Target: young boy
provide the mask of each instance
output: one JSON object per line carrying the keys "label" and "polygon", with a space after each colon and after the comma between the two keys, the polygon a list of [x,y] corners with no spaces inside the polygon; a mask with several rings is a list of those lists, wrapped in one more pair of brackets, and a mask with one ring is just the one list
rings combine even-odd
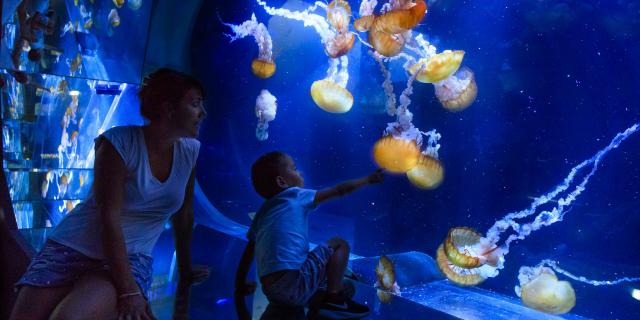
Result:
{"label": "young boy", "polygon": [[239,317],[244,320],[249,316],[242,299],[254,290],[254,285],[244,282],[255,253],[258,271],[263,291],[271,303],[283,306],[304,306],[326,278],[327,284],[327,291],[324,302],[319,308],[318,315],[334,319],[351,318],[360,318],[369,314],[369,307],[356,303],[344,295],[342,285],[343,275],[348,262],[350,247],[344,239],[333,238],[309,252],[308,227],[308,215],[318,204],[347,194],[365,185],[383,182],[383,176],[380,170],[366,177],[341,183],[333,187],[318,191],[303,188],[304,181],[293,160],[289,155],[281,152],[270,152],[260,157],[252,166],[252,180],[254,188],[265,200],[256,214],[247,235],[249,241],[243,254],[236,274],[235,299],[242,302],[238,309]]}

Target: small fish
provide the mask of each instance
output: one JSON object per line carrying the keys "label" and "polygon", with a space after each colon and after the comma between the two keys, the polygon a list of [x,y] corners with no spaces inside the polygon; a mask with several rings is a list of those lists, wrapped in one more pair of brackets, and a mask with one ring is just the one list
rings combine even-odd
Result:
{"label": "small fish", "polygon": [[255,217],[256,213],[257,212],[249,212],[248,215],[252,221]]}
{"label": "small fish", "polygon": [[118,27],[120,24],[120,18],[116,9],[112,9],[109,13],[108,16],[108,20],[110,24],[114,27]]}
{"label": "small fish", "polygon": [[79,22],[77,21],[76,20],[75,25],[72,21],[68,21],[64,26],[63,28],[63,32],[61,33],[60,37],[62,37],[67,33],[72,33],[76,32],[79,28]]}
{"label": "small fish", "polygon": [[79,53],[77,53],[76,57],[70,62],[68,62],[69,66],[70,75],[73,76],[78,72],[78,74],[81,70],[82,64],[82,55]]}
{"label": "small fish", "polygon": [[84,26],[83,26],[85,30],[89,29],[91,28],[93,24],[93,21],[90,17],[84,24]]}

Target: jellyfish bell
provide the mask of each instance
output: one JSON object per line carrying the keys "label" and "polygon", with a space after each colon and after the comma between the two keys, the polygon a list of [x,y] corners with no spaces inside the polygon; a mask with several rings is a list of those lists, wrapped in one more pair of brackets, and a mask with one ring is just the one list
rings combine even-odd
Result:
{"label": "jellyfish bell", "polygon": [[268,61],[257,58],[252,61],[251,66],[252,71],[255,76],[264,79],[271,77],[274,73],[276,69],[276,66],[274,62]]}
{"label": "jellyfish bell", "polygon": [[351,9],[347,1],[341,0],[334,0],[327,6],[327,21],[337,30],[341,32],[348,30],[348,26],[350,21]]}
{"label": "jellyfish bell", "polygon": [[350,51],[354,44],[355,40],[355,35],[350,32],[345,32],[343,33],[339,33],[325,44],[325,51],[328,56],[332,58],[337,58],[346,54]]}
{"label": "jellyfish bell", "polygon": [[368,31],[372,24],[376,16],[372,15],[367,15],[355,20],[353,25],[356,30],[360,32],[364,32]]}
{"label": "jellyfish bell", "polygon": [[464,67],[459,69],[456,73],[452,75],[448,78],[440,82],[434,84],[436,96],[444,108],[453,112],[458,112],[463,110],[470,106],[475,100],[477,96],[477,86],[473,72],[468,67]]}
{"label": "jellyfish bell", "polygon": [[317,106],[326,111],[332,113],[344,113],[349,111],[353,104],[353,96],[348,90],[329,80],[323,79],[314,82],[311,87],[311,95],[313,100]]}
{"label": "jellyfish bell", "polygon": [[416,63],[409,67],[408,71],[409,71],[411,75],[415,74],[418,70],[421,70],[416,78],[419,82],[428,83],[433,83],[444,80],[458,70],[463,59],[464,55],[464,51],[460,50],[450,51],[452,50],[446,50],[441,53],[432,56],[428,59],[421,59]]}
{"label": "jellyfish bell", "polygon": [[444,176],[444,170],[442,164],[438,159],[426,154],[421,154],[415,167],[409,170],[406,174],[410,182],[417,187],[423,189],[435,189],[442,183]]}
{"label": "jellyfish bell", "polygon": [[464,268],[457,266],[450,261],[445,253],[444,246],[442,243],[437,250],[437,265],[440,270],[447,278],[449,280],[456,284],[463,286],[473,286],[482,283],[486,278],[480,273],[478,268],[474,268],[470,269]]}
{"label": "jellyfish bell", "polygon": [[380,31],[391,34],[398,34],[414,28],[425,16],[427,9],[426,3],[422,0],[417,0],[414,5],[408,8],[401,8],[392,10],[385,13],[377,18]]}
{"label": "jellyfish bell", "polygon": [[375,270],[377,280],[375,286],[377,288],[377,295],[382,303],[386,303],[390,302],[394,294],[400,294],[400,288],[396,281],[395,269],[392,262],[387,256],[381,255],[376,265]]}
{"label": "jellyfish bell", "polygon": [[373,150],[374,159],[378,166],[394,173],[405,173],[413,168],[417,165],[420,151],[414,139],[412,140],[397,138],[391,135],[386,135],[378,140],[375,144]]}
{"label": "jellyfish bell", "polygon": [[531,308],[552,314],[563,314],[568,312],[575,306],[576,298],[574,289],[568,281],[559,281],[556,275],[551,269],[544,267],[521,267],[518,278],[521,285],[516,287],[516,293],[520,296],[523,303]]}
{"label": "jellyfish bell", "polygon": [[376,264],[375,271],[377,279],[379,286],[386,290],[391,289],[396,281],[395,270],[392,261],[386,256],[382,255],[379,259],[378,263]]}
{"label": "jellyfish bell", "polygon": [[406,38],[404,33],[393,34],[382,31],[382,27],[380,25],[379,19],[375,18],[372,23],[368,35],[368,40],[375,50],[375,51],[384,56],[388,57],[392,57],[398,55],[402,50],[406,41]]}

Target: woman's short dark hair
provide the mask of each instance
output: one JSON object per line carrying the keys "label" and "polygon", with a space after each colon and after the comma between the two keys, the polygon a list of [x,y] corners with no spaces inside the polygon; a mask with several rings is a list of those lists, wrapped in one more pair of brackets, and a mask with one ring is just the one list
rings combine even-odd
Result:
{"label": "woman's short dark hair", "polygon": [[168,68],[161,68],[146,76],[144,79],[138,95],[140,99],[140,109],[142,116],[151,121],[160,119],[162,110],[158,107],[164,102],[168,102],[175,107],[189,90],[195,88],[204,96],[204,88],[200,82],[191,76]]}
{"label": "woman's short dark hair", "polygon": [[285,153],[278,151],[273,151],[263,155],[254,162],[251,169],[251,177],[253,186],[257,193],[264,198],[268,199],[277,194],[279,190],[276,181],[276,177],[281,174],[281,166],[284,160],[288,155]]}

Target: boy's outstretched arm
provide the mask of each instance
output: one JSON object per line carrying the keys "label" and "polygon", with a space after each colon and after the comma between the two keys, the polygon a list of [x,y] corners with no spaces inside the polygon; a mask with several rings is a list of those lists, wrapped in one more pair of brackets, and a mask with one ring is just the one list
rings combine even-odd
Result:
{"label": "boy's outstretched arm", "polygon": [[314,201],[314,204],[319,204],[325,201],[345,195],[354,191],[365,185],[379,183],[383,181],[382,169],[378,169],[373,173],[367,176],[360,178],[344,182],[332,187],[317,191]]}
{"label": "boy's outstretched arm", "polygon": [[235,284],[234,299],[237,315],[240,320],[251,319],[251,316],[245,304],[244,297],[254,292],[256,288],[256,282],[247,282],[246,279],[254,257],[255,241],[249,241],[243,253],[238,267],[236,273]]}

